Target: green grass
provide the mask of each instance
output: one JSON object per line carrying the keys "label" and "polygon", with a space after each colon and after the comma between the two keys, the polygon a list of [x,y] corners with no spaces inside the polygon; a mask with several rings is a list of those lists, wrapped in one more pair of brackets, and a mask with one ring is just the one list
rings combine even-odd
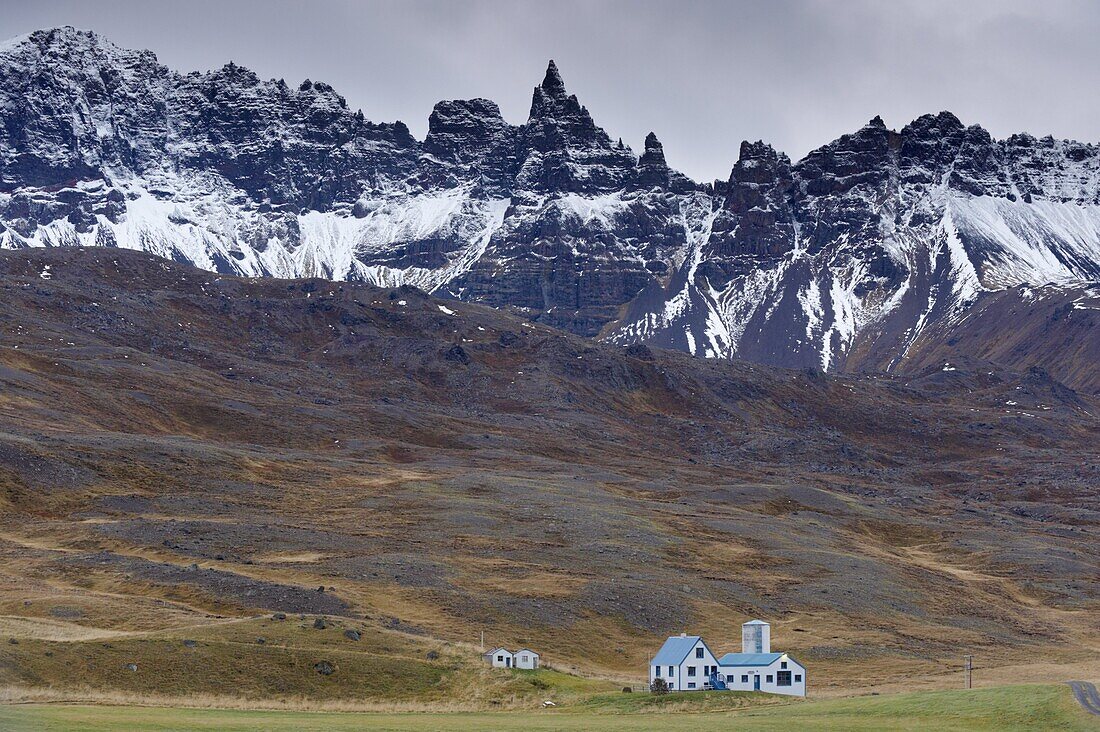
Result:
{"label": "green grass", "polygon": [[[75,730],[86,732],[217,730],[227,732],[282,732],[318,730],[346,731],[367,729],[397,732],[426,732],[432,730],[516,730],[524,732],[572,731],[617,732],[655,729],[670,732],[704,729],[708,726],[766,731],[809,730],[941,730],[980,731],[1065,730],[1069,732],[1100,729],[1100,724],[1077,707],[1065,685],[1033,685],[961,691],[923,692],[884,696],[783,703],[748,707],[742,711],[671,713],[671,702],[658,702],[652,713],[609,713],[608,703],[583,705],[566,710],[535,710],[525,712],[429,714],[377,714],[272,712],[52,705],[25,705],[0,707],[0,728],[13,732]],[[697,702],[701,709],[711,702]]]}
{"label": "green grass", "polygon": [[627,694],[621,693],[588,696],[579,706],[585,713],[602,714],[677,713],[699,713],[724,712],[771,706],[779,704],[787,705],[801,702],[787,697],[749,692],[669,694],[660,696],[647,693],[635,693]]}
{"label": "green grass", "polygon": [[832,730],[925,730],[934,729],[959,730],[1100,730],[1100,721],[1089,717],[1075,702],[1067,685],[1029,685],[987,688],[968,691],[940,691],[829,700],[763,710],[750,710],[739,716],[750,728],[766,730],[788,728]]}
{"label": "green grass", "polygon": [[610,681],[582,677],[546,668],[534,670],[490,671],[491,675],[506,680],[498,682],[501,693],[509,693],[520,696],[553,697],[556,701],[567,700],[590,699],[595,695],[604,694],[611,696],[608,692],[617,691],[622,687]]}

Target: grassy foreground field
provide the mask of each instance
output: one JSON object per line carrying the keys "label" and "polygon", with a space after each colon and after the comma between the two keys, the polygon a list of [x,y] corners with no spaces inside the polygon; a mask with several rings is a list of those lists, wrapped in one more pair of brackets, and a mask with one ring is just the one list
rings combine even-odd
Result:
{"label": "grassy foreground field", "polygon": [[0,728],[13,732],[77,730],[91,732],[213,730],[228,732],[327,730],[390,730],[394,732],[424,732],[432,730],[521,730],[525,732],[587,730],[612,732],[655,729],[669,731],[702,729],[708,726],[735,723],[739,729],[760,730],[1052,730],[1100,730],[1100,721],[1088,717],[1073,701],[1067,686],[1033,685],[958,691],[923,692],[882,696],[771,704],[720,713],[694,710],[709,707],[672,698],[655,706],[645,694],[619,699],[608,696],[594,698],[580,711],[540,710],[525,712],[426,714],[389,714],[270,712],[65,705],[17,705],[0,707]]}

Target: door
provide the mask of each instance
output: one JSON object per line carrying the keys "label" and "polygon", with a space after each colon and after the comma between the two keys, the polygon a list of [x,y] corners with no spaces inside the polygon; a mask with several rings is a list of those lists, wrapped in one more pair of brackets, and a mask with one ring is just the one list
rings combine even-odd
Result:
{"label": "door", "polygon": [[759,691],[761,687],[760,676],[758,675],[754,675],[754,690]]}

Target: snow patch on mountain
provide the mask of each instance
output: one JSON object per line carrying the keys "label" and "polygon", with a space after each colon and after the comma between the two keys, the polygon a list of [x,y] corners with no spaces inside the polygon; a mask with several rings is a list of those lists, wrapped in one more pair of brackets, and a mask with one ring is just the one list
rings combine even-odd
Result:
{"label": "snow patch on mountain", "polygon": [[1084,277],[1100,277],[1100,206],[1047,200],[1035,200],[1030,203],[984,196],[951,198],[949,206],[957,228],[974,246],[986,254],[983,280],[990,288],[1003,289],[1025,283],[1042,284],[1079,281]]}

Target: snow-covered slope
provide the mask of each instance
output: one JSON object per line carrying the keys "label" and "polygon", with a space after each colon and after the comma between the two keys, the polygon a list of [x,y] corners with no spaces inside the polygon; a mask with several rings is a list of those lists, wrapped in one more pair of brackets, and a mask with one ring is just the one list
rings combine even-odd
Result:
{"label": "snow-covered slope", "polygon": [[253,276],[314,276],[396,285],[405,283],[460,299],[525,309],[530,318],[622,344],[644,341],[709,357],[737,356],[787,366],[848,370],[870,364],[896,369],[971,313],[987,294],[1023,285],[1072,287],[1100,279],[1100,151],[1096,146],[1021,135],[1000,141],[946,113],[919,118],[898,132],[878,120],[793,162],[763,143],[744,143],[728,180],[702,186],[667,168],[661,143],[650,134],[640,156],[609,136],[567,90],[553,62],[533,94],[529,120],[518,126],[504,121],[496,104],[482,99],[439,102],[431,116],[427,139],[418,142],[402,123],[371,123],[324,83],[263,80],[233,62],[212,72],[181,74],[161,66],[151,52],[122,50],[92,33],[62,27],[13,39],[0,47],[0,247],[113,246],[144,250],[220,272]]}
{"label": "snow-covered slope", "polygon": [[827,368],[854,367],[871,359],[898,366],[933,323],[961,319],[984,293],[1026,284],[1075,284],[1100,279],[1100,199],[1097,188],[1100,153],[1096,147],[1024,137],[995,142],[979,127],[964,127],[952,114],[920,117],[900,132],[889,131],[877,118],[860,131],[819,149],[795,165],[765,145],[745,143],[729,181],[715,190],[717,214],[701,253],[695,253],[687,275],[661,293],[647,293],[643,306],[632,309],[612,337],[623,342],[641,338],[710,355],[738,355],[770,363]]}

